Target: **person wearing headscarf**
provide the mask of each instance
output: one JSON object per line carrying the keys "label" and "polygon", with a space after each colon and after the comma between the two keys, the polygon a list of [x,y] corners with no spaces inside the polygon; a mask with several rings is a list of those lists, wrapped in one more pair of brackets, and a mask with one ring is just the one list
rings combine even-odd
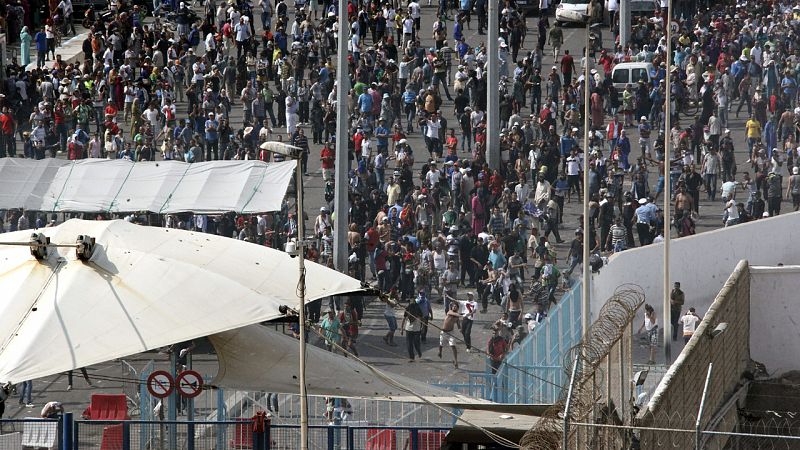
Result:
{"label": "person wearing headscarf", "polygon": [[27,67],[30,63],[30,48],[32,40],[32,37],[28,31],[28,27],[23,25],[20,35],[21,48],[20,51],[21,65],[23,68]]}

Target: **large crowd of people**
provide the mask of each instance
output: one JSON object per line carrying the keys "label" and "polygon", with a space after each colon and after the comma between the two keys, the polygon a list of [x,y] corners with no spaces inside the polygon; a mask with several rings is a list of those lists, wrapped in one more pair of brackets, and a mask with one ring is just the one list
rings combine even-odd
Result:
{"label": "large crowd of people", "polygon": [[[673,14],[672,55],[666,55],[666,1],[649,17],[634,18],[630,40],[623,45],[596,36],[587,56],[564,48],[565,32],[544,1],[538,19],[527,18],[512,0],[502,1],[499,36],[486,36],[487,0],[442,0],[426,6],[414,0],[351,0],[344,12],[332,1],[242,0],[143,4],[118,1],[106,12],[90,10],[84,15],[85,37],[78,60],[62,61],[55,40],[71,30],[71,0],[50,1],[49,14],[9,14],[4,23],[24,43],[18,59],[8,66],[2,93],[0,157],[206,161],[211,160],[282,160],[259,146],[270,139],[304,148],[303,167],[307,173],[310,158],[321,162],[325,204],[307,218],[317,244],[308,249],[308,258],[333,266],[333,214],[348,214],[349,273],[374,285],[406,308],[400,331],[407,334],[409,359],[415,359],[438,302],[446,331],[439,340],[455,349],[453,311],[470,350],[469,321],[496,303],[505,315],[494,323],[496,334],[487,345],[493,365],[542,318],[583,257],[583,234],[588,233],[592,254],[607,254],[660,241],[665,220],[672,224],[677,237],[693,234],[700,215],[701,190],[713,205],[703,218],[727,226],[780,214],[785,198],[800,207],[800,106],[797,101],[800,7],[787,1],[704,4],[682,2],[683,14]],[[282,211],[250,216],[168,216],[162,225],[210,232],[279,248],[297,232],[297,218],[286,206]],[[349,304],[330,306],[338,316],[321,320],[330,340],[343,335],[345,347],[354,350],[361,311]],[[490,168],[486,158],[486,100],[488,90],[500,89],[500,165]],[[335,152],[349,152],[349,211],[333,210]],[[589,20],[609,26],[611,37],[619,36],[618,2],[591,0]],[[613,67],[624,62],[647,62],[646,76],[615,87]],[[500,86],[486,86],[487,39],[499,39]],[[349,16],[348,67],[335,67],[339,13]],[[336,70],[349,73],[348,117],[336,117]],[[590,229],[563,220],[567,204],[581,202],[589,196]],[[37,218],[16,210],[5,215],[11,229],[23,229]],[[347,120],[350,147],[335,149],[336,123]],[[664,217],[658,203],[669,181],[675,216]],[[590,143],[583,144],[584,103],[589,102]],[[671,129],[665,130],[665,98],[672,98]],[[5,11],[24,9],[31,1],[4,3]],[[394,328],[387,312],[387,345],[394,344]],[[436,15],[430,30],[421,27],[422,14]],[[163,19],[147,19],[151,6]],[[670,180],[663,179],[663,165],[670,165]],[[672,81],[669,93],[665,81],[668,71]]]}

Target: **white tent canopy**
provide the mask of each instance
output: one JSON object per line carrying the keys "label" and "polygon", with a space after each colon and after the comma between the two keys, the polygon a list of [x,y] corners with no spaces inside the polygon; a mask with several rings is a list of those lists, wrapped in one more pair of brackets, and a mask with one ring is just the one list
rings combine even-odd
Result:
{"label": "white tent canopy", "polygon": [[125,160],[86,159],[77,161],[54,159],[36,160],[9,158],[1,158],[0,163],[0,209],[22,208],[30,210],[54,212],[123,212],[146,211],[157,213],[193,212],[210,214],[227,212],[248,213],[266,212],[279,210],[295,168],[295,160],[269,164],[259,161],[214,161],[190,164],[176,161],[136,162]]}
{"label": "white tent canopy", "polygon": [[[0,246],[0,380],[18,382],[42,377],[138,353],[182,341],[228,331],[280,317],[279,305],[297,306],[298,267],[295,260],[285,253],[257,245],[218,236],[172,229],[139,226],[122,221],[93,221],[71,220],[56,227],[40,229],[55,244],[73,244],[79,234],[96,238],[96,247],[88,264],[78,260],[73,247],[49,247],[47,259],[38,262],[32,255],[28,246]],[[359,281],[318,264],[307,263],[307,301],[363,290]],[[28,242],[31,230],[0,234],[0,242]]]}
{"label": "white tent canopy", "polygon": [[[268,387],[271,392],[299,392],[299,341],[269,328],[258,324],[216,334],[208,337],[216,350],[219,361],[219,371],[211,384],[222,387],[233,387],[244,390],[259,391]],[[465,408],[482,408],[491,402],[471,398],[400,375],[391,374],[391,382],[352,358],[347,358],[313,346],[307,346],[306,381],[308,395],[332,395],[343,397],[379,398],[388,400],[420,403],[420,397],[437,404]]]}

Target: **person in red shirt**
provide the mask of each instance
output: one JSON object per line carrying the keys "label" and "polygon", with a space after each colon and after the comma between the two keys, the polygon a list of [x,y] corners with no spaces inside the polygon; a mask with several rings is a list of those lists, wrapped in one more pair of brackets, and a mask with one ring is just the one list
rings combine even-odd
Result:
{"label": "person in red shirt", "polygon": [[569,54],[569,50],[564,50],[564,55],[561,60],[560,64],[563,77],[563,86],[571,85],[572,79],[572,75],[575,71],[575,67],[573,57]]}
{"label": "person in red shirt", "polygon": [[376,258],[376,249],[380,241],[380,235],[374,225],[373,223],[368,229],[365,234],[364,240],[365,240],[367,252],[368,252],[370,263],[370,269],[372,274],[372,278],[377,279]]}
{"label": "person in red shirt", "polygon": [[490,363],[493,374],[497,372],[508,350],[508,341],[501,335],[500,330],[497,326],[493,326],[493,336],[489,339],[487,347],[487,352],[490,358]]}
{"label": "person in red shirt", "polygon": [[364,131],[359,127],[353,137],[354,145],[354,150],[356,158],[360,160],[361,156],[362,148],[362,143],[365,138]]}
{"label": "person in red shirt", "polygon": [[498,170],[494,170],[492,174],[489,179],[489,188],[492,195],[495,199],[499,198],[503,191],[504,181]]}
{"label": "person in red shirt", "polygon": [[0,115],[0,131],[2,131],[0,146],[0,157],[16,157],[16,152],[14,138],[14,134],[16,126],[14,119],[7,106],[4,106]]}
{"label": "person in red shirt", "polygon": [[328,142],[322,149],[320,155],[323,179],[326,182],[330,180],[333,174],[333,171],[335,167],[335,151],[332,147],[332,143]]}
{"label": "person in red shirt", "polygon": [[109,101],[106,106],[104,112],[105,117],[107,121],[115,121],[118,110],[115,104],[111,101]]}
{"label": "person in red shirt", "polygon": [[455,129],[451,128],[449,130],[449,134],[446,139],[445,146],[449,153],[455,154],[457,149],[458,141],[457,137],[455,135]]}

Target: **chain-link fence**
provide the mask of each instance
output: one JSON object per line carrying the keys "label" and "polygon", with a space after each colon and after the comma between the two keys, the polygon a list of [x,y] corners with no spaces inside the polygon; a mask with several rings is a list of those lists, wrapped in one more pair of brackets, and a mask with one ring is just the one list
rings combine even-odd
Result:
{"label": "chain-link fence", "polygon": [[722,450],[742,449],[747,450],[793,450],[800,449],[800,418],[793,413],[785,414],[785,417],[754,417],[751,411],[733,408],[731,413],[715,421],[712,428],[698,426],[697,415],[682,415],[676,412],[645,413],[639,416],[639,420],[647,422],[646,426],[634,421],[634,426],[620,423],[618,410],[608,410],[607,406],[598,406],[592,422],[569,422],[568,427],[574,431],[573,448],[600,450],[605,449],[657,449],[662,448],[685,449]]}
{"label": "chain-link fence", "polygon": [[62,436],[60,424],[59,420],[32,418],[24,419],[8,419],[0,420],[0,450],[18,450],[25,447],[42,448],[49,448],[61,445],[61,436]]}

